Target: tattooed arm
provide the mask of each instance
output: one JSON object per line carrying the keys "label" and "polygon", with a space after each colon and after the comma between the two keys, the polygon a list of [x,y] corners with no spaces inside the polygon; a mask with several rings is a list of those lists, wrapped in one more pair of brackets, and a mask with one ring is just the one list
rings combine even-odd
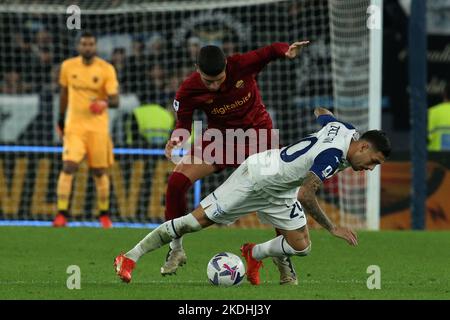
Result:
{"label": "tattooed arm", "polygon": [[298,199],[306,211],[323,227],[327,230],[331,232],[335,227],[331,221],[323,211],[320,207],[317,201],[316,196],[316,192],[320,189],[322,185],[322,181],[313,173],[310,171],[304,180],[302,185],[299,191]]}
{"label": "tattooed arm", "polygon": [[316,197],[316,193],[322,185],[322,180],[310,171],[303,182],[298,194],[298,199],[307,213],[313,217],[318,223],[332,234],[337,237],[341,238],[345,240],[351,245],[357,245],[357,236],[355,232],[348,228],[339,227],[334,225],[332,221],[328,218],[324,211],[320,207]]}

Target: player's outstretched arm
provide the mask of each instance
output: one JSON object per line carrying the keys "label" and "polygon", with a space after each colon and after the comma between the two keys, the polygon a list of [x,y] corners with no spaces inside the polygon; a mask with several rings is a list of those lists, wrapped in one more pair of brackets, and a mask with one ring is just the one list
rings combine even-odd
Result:
{"label": "player's outstretched arm", "polygon": [[318,223],[332,234],[337,237],[341,238],[345,240],[351,245],[357,245],[357,236],[355,232],[350,229],[337,226],[336,227],[323,211],[320,207],[317,201],[316,193],[322,185],[322,181],[313,172],[309,172],[303,182],[302,186],[299,191],[298,199],[308,214],[312,216]]}
{"label": "player's outstretched arm", "polygon": [[317,107],[316,109],[315,107],[314,114],[316,117],[317,118],[322,115],[330,115],[334,117],[334,114],[332,112],[325,108],[321,107]]}
{"label": "player's outstretched arm", "polygon": [[299,55],[300,52],[303,47],[309,44],[309,41],[307,40],[305,41],[295,42],[289,46],[288,50],[286,51],[285,55],[288,59],[292,59]]}

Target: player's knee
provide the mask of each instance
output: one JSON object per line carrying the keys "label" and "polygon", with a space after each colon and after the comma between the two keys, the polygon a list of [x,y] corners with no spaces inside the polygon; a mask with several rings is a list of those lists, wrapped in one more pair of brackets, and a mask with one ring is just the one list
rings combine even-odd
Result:
{"label": "player's knee", "polygon": [[67,174],[70,175],[75,174],[78,169],[78,164],[73,162],[72,162],[65,161],[63,165],[63,169],[62,171]]}
{"label": "player's knee", "polygon": [[191,185],[190,179],[180,172],[175,172],[169,176],[167,184],[167,188],[174,191],[179,191],[177,192],[183,193],[183,192],[187,185]]}
{"label": "player's knee", "polygon": [[186,169],[186,165],[182,162],[180,162],[174,167],[173,172],[184,173],[185,169]]}
{"label": "player's knee", "polygon": [[189,214],[182,217],[167,221],[163,224],[165,232],[169,234],[172,239],[178,238],[182,236],[187,233],[190,233],[198,231],[202,229],[202,227],[196,218],[191,214]]}
{"label": "player's knee", "polygon": [[301,246],[297,249],[295,255],[300,256],[306,256],[310,253],[311,249],[311,242],[308,241],[308,242]]}
{"label": "player's knee", "polygon": [[291,250],[288,250],[291,256],[292,255],[301,256],[305,256],[309,254],[311,250],[311,243],[308,239],[304,239],[304,240],[295,242],[291,245],[290,243],[289,246]]}
{"label": "player's knee", "polygon": [[106,174],[106,170],[102,168],[93,168],[95,169],[91,169],[91,171],[94,177],[99,178]]}

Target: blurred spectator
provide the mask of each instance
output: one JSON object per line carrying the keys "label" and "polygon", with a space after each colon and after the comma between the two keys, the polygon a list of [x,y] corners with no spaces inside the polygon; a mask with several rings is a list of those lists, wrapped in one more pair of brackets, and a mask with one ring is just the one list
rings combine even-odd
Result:
{"label": "blurred spectator", "polygon": [[134,109],[133,111],[125,121],[126,141],[128,145],[143,147],[164,147],[174,127],[175,119],[174,114],[165,108],[158,104],[148,103],[144,99],[140,100],[145,102],[142,105]]}
{"label": "blurred spectator", "polygon": [[165,74],[166,73],[163,67],[160,63],[156,63],[152,65],[151,65],[149,69],[148,70],[148,75],[151,80],[153,84],[159,88],[164,88]]}
{"label": "blurred spectator", "polygon": [[30,86],[22,81],[20,73],[16,71],[8,71],[3,74],[3,78],[1,83],[0,86],[0,92],[4,94],[21,94],[28,93],[32,90],[30,90]]}
{"label": "blurred spectator", "polygon": [[51,75],[53,64],[53,55],[48,47],[41,47],[36,56],[33,57],[31,65],[31,75],[30,79],[26,79],[32,84],[33,92],[51,91],[52,79],[52,75]]}
{"label": "blurred spectator", "polygon": [[124,92],[131,92],[135,93],[139,96],[145,93],[145,68],[146,64],[144,52],[145,46],[143,42],[135,39],[132,44],[132,52],[130,56],[126,58],[126,59],[123,77],[123,86],[121,86],[124,90]]}
{"label": "blurred spectator", "polygon": [[428,111],[428,139],[429,137],[428,150],[431,151],[450,151],[450,82],[448,80],[443,92],[443,102],[430,108]]}
{"label": "blurred spectator", "polygon": [[138,39],[134,39],[132,43],[132,50],[131,57],[129,58],[134,58],[143,57],[145,52],[145,45],[142,41]]}
{"label": "blurred spectator", "polygon": [[145,90],[144,94],[140,95],[147,97],[147,102],[160,104],[161,105],[165,105],[167,101],[166,92],[166,72],[161,63],[154,63],[147,69],[145,83],[146,83]]}
{"label": "blurred spectator", "polygon": [[172,103],[175,97],[177,91],[180,85],[183,80],[179,72],[174,72],[168,77],[167,82],[165,88],[165,95],[167,99],[164,105],[168,106],[172,105]]}
{"label": "blurred spectator", "polygon": [[165,45],[163,37],[159,34],[155,34],[148,40],[147,44],[148,54],[148,58],[151,62],[158,61],[163,61],[163,57],[165,48]]}
{"label": "blurred spectator", "polygon": [[198,54],[201,48],[201,40],[197,37],[192,36],[187,39],[187,48],[186,46],[187,53],[187,57],[186,66],[191,68],[194,69],[197,59]]}
{"label": "blurred spectator", "polygon": [[12,58],[5,62],[9,64],[9,66],[20,72],[24,78],[29,78],[31,75],[31,62],[34,56],[32,49],[31,41],[32,40],[20,33],[13,33],[13,52],[11,57]]}
{"label": "blurred spectator", "polygon": [[119,84],[121,84],[122,85],[124,78],[126,59],[126,53],[125,48],[115,48],[114,49],[111,56],[111,64],[115,67]]}
{"label": "blurred spectator", "polygon": [[52,35],[47,30],[43,29],[40,29],[35,35],[33,45],[33,50],[36,54],[37,53],[43,48],[52,48],[54,44]]}
{"label": "blurred spectator", "polygon": [[229,37],[227,37],[223,40],[222,45],[222,49],[225,54],[227,57],[233,55],[237,53],[236,46],[235,42]]}
{"label": "blurred spectator", "polygon": [[181,68],[181,72],[180,76],[182,80],[186,79],[189,75],[195,71],[195,66],[185,66]]}

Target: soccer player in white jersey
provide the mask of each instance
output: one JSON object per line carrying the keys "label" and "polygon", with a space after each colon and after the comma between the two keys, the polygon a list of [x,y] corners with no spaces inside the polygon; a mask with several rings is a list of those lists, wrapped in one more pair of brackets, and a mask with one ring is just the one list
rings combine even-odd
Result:
{"label": "soccer player in white jersey", "polygon": [[377,130],[368,131],[360,137],[355,128],[350,124],[337,120],[331,112],[323,108],[318,108],[314,111],[318,121],[322,126],[321,130],[306,137],[299,141],[281,149],[272,149],[251,156],[239,166],[236,170],[223,184],[201,201],[200,205],[191,213],[182,217],[167,221],[151,232],[132,249],[125,254],[121,254],[115,258],[114,265],[117,275],[125,282],[131,281],[131,274],[139,258],[144,254],[154,250],[187,233],[196,232],[216,223],[230,224],[242,216],[255,211],[261,220],[271,224],[280,232],[280,236],[261,244],[247,243],[240,248],[247,263],[247,278],[254,286],[260,283],[259,270],[263,259],[269,257],[304,256],[310,252],[311,246],[305,212],[311,216],[323,227],[336,237],[344,239],[352,246],[357,246],[357,235],[352,229],[335,225],[322,210],[318,204],[316,194],[323,181],[339,171],[349,167],[356,171],[373,170],[375,166],[384,162],[391,152],[390,143],[384,132]]}

